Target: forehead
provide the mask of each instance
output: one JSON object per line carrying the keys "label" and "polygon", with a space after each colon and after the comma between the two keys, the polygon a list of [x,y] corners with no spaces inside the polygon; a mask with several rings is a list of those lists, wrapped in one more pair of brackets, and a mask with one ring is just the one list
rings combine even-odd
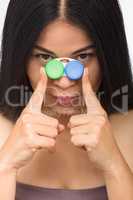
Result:
{"label": "forehead", "polygon": [[44,47],[49,49],[53,51],[62,51],[62,49],[70,51],[73,51],[83,47],[84,46],[91,44],[92,42],[90,38],[84,30],[78,27],[68,23],[65,21],[55,21],[43,29],[36,43],[37,44]]}

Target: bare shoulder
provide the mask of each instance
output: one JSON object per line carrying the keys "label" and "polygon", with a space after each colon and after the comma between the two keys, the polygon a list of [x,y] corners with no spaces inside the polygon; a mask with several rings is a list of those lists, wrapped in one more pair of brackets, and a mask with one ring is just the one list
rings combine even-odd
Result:
{"label": "bare shoulder", "polygon": [[3,144],[4,144],[10,133],[13,128],[13,123],[6,118],[0,113],[0,148],[1,148]]}
{"label": "bare shoulder", "polygon": [[123,114],[117,113],[119,114],[112,114],[114,115],[110,116],[110,120],[113,130],[114,136],[118,145],[119,148],[124,157],[132,171],[133,171],[133,138],[133,110],[131,110],[127,113]]}

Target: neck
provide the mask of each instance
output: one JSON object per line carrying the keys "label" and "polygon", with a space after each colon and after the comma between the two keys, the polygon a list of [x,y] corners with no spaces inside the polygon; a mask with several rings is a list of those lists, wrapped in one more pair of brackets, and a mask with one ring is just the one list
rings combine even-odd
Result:
{"label": "neck", "polygon": [[[72,115],[73,116],[74,114],[61,113],[56,111],[52,109],[50,108],[52,107],[45,106],[43,103],[42,109],[42,113],[46,114],[48,116],[58,119],[58,121],[66,127]],[[82,114],[86,113],[86,107],[84,106],[80,107],[79,109],[75,110],[75,114]]]}

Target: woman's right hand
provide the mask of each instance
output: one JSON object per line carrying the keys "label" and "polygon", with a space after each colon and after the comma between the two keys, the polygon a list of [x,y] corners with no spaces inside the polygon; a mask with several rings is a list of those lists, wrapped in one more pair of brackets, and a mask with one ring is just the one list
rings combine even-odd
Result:
{"label": "woman's right hand", "polygon": [[56,141],[56,137],[58,133],[64,130],[64,126],[61,124],[59,124],[58,120],[54,118],[50,117],[46,115],[41,112],[42,103],[43,103],[45,97],[45,93],[47,85],[47,78],[46,74],[43,72],[41,67],[40,74],[40,79],[35,90],[34,91],[27,105],[16,122],[13,128],[11,133],[7,139],[0,152],[0,170],[5,169],[17,172],[17,170],[25,165],[30,161],[37,150],[42,148],[46,149],[50,151],[54,149]]}

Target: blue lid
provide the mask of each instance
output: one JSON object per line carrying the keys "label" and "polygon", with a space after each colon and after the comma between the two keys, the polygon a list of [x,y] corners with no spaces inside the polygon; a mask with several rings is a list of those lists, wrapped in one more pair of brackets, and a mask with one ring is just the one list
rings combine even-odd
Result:
{"label": "blue lid", "polygon": [[80,64],[82,63],[76,60],[72,61],[71,61],[67,63],[64,70],[70,80],[77,80],[81,78],[83,74],[84,68],[83,64]]}

